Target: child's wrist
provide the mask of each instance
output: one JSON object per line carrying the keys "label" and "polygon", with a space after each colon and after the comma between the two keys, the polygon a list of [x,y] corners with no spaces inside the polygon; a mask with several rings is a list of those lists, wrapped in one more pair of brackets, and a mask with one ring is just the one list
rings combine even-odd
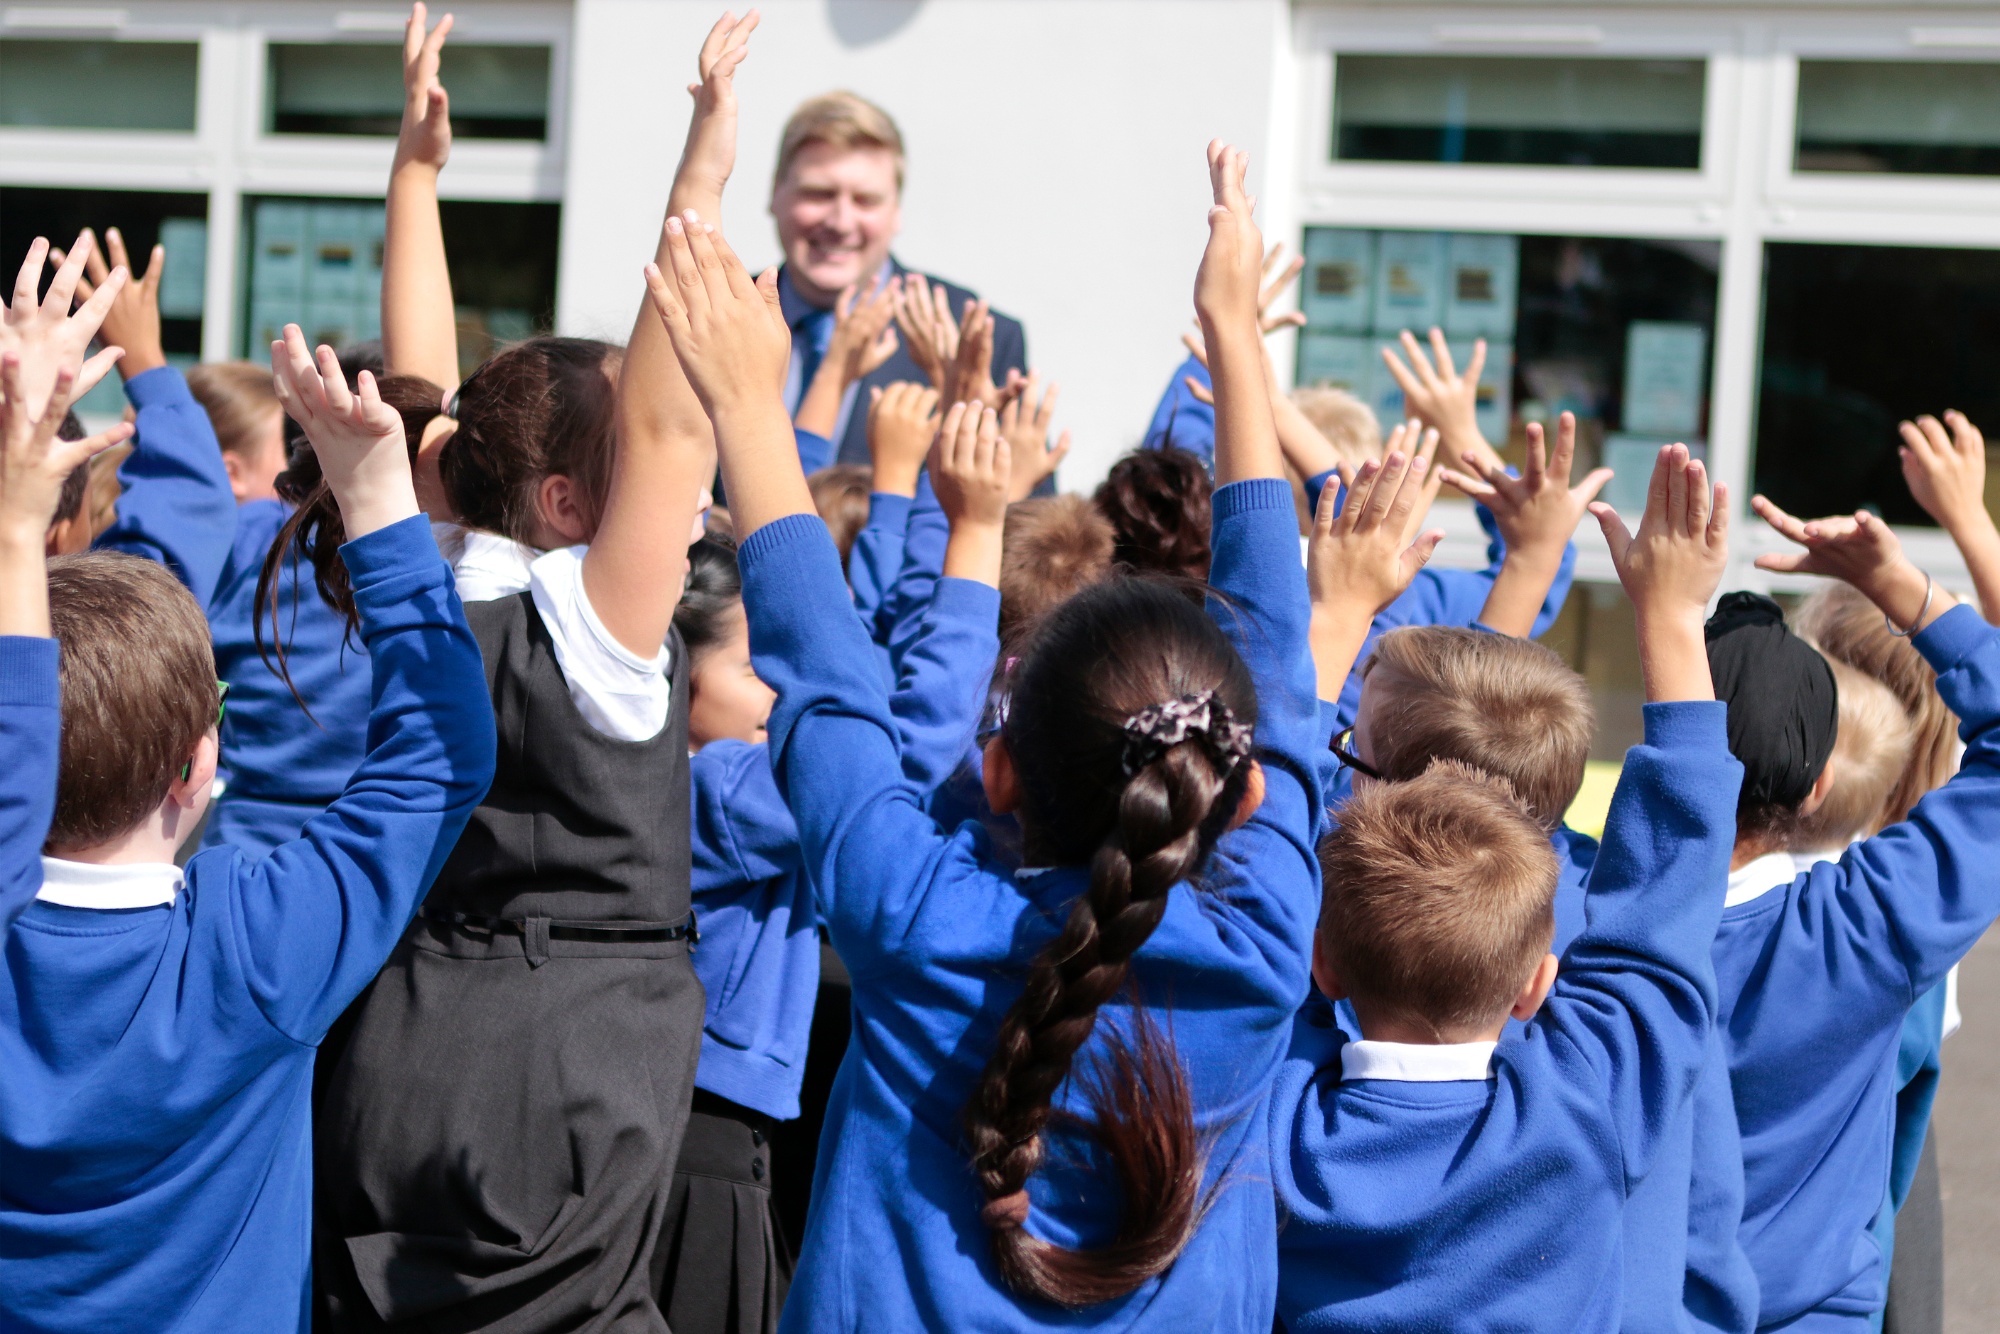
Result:
{"label": "child's wrist", "polygon": [[920,474],[920,466],[904,469],[893,466],[885,466],[878,461],[874,466],[871,489],[876,492],[914,498]]}

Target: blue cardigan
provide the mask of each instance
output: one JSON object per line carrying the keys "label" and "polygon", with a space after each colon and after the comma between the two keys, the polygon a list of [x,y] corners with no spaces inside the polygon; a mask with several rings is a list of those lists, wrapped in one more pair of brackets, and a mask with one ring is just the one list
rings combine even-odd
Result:
{"label": "blue cardigan", "polygon": [[[1223,621],[1253,671],[1259,691],[1258,741],[1268,796],[1249,824],[1223,837],[1202,889],[1175,887],[1162,922],[1135,959],[1135,977],[1166,1015],[1207,1143],[1212,1202],[1201,1228],[1171,1270],[1122,1299],[1076,1315],[1015,1298],[996,1274],[959,1121],[1028,961],[1055,933],[1089,872],[1078,865],[1019,879],[988,859],[986,834],[974,824],[948,834],[933,823],[907,785],[886,692],[866,663],[864,635],[844,606],[837,562],[820,524],[787,518],[754,533],[741,550],[755,666],[780,696],[770,724],[775,772],[797,820],[804,857],[821,888],[830,936],[853,978],[854,1034],[826,1113],[832,1136],[820,1156],[804,1248],[782,1329],[1035,1329],[1084,1324],[1269,1333],[1274,1285],[1276,1219],[1258,1130],[1259,1111],[1307,979],[1310,936],[1319,896],[1312,836],[1321,801],[1314,775],[1314,702],[1305,646],[1309,613],[1289,492],[1280,481],[1253,481],[1216,495],[1214,584],[1238,605]],[[1050,1172],[1032,1179],[1032,1230],[1067,1245],[1105,1241],[1117,1204],[1089,1175]],[[1099,1024],[1127,1029],[1131,1015],[1122,1001],[1104,1007]],[[1082,1069],[1103,1049],[1094,1037],[1077,1058]],[[1083,1109],[1071,1084],[1058,1106]],[[1089,1151],[1073,1139],[1052,1152]]]}
{"label": "blue cardigan", "polygon": [[172,906],[102,912],[35,902],[8,935],[0,964],[0,1246],[0,1324],[12,1329],[100,1331],[108,1328],[269,1331],[309,1325],[310,1101],[315,1050],[330,1026],[385,961],[493,776],[495,740],[481,657],[426,524],[411,518],[344,547],[363,617],[362,640],[374,666],[366,761],[343,795],[293,842],[255,863],[228,848],[194,856]]}
{"label": "blue cardigan", "polygon": [[[692,756],[692,893],[702,938],[693,963],[707,993],[697,1087],[781,1120],[796,1117],[819,978],[818,909],[799,845],[798,829],[774,779],[767,745],[718,740]],[[914,792],[926,795],[949,775],[971,741],[997,649],[998,592],[982,584],[952,579],[941,583],[922,634],[905,655],[903,681],[889,708],[898,729],[904,778]]]}
{"label": "blue cardigan", "polygon": [[1887,1192],[1896,1092],[1896,1056],[1904,1017],[2000,915],[2000,647],[2000,634],[1967,605],[1947,611],[1912,641],[1937,672],[1939,694],[1960,720],[1966,751],[1958,775],[1919,802],[1908,819],[1850,848],[1838,862],[1820,862],[1789,884],[1725,911],[1713,951],[1723,1002],[1722,1019],[1747,1176],[1742,1238],[1762,1287],[1761,1325],[1768,1326],[1812,1310],[1860,1325],[1884,1303],[1885,1276],[1869,1226]]}
{"label": "blue cardigan", "polygon": [[204,607],[214,593],[236,532],[237,507],[211,423],[177,368],[161,366],[133,376],[123,387],[136,412],[133,451],[118,468],[122,488],[114,524],[95,540],[95,548],[121,551],[157,561],[174,573]]}
{"label": "blue cardigan", "polygon": [[[367,651],[316,591],[310,562],[289,555],[279,567],[277,632],[264,616],[264,654],[260,654],[255,635],[255,593],[262,563],[292,509],[281,501],[265,499],[241,506],[234,544],[208,611],[218,675],[232,687],[221,735],[221,774],[227,786],[213,808],[202,846],[236,846],[253,859],[298,836],[302,827],[341,793],[363,759],[370,694],[370,669]],[[288,645],[287,665],[299,699],[276,672],[275,637]]]}
{"label": "blue cardigan", "polygon": [[1654,1168],[1663,1129],[1693,1089],[1714,1012],[1716,989],[1707,953],[1727,876],[1741,768],[1728,752],[1721,704],[1648,704],[1645,743],[1630,750],[1589,885],[1589,927],[1570,947],[1552,995],[1534,1020],[1502,1036],[1487,1081],[1341,1082],[1342,1035],[1326,1006],[1309,1007],[1298,1024],[1271,1101],[1272,1166],[1287,1223],[1280,1235],[1280,1318],[1294,1334],[1322,1330],[1547,1328],[1554,1312],[1566,1330],[1613,1331],[1622,1328],[1620,1218],[1632,1189]]}
{"label": "blue cardigan", "polygon": [[0,636],[0,750],[9,761],[0,767],[0,938],[34,900],[41,884],[41,855],[54,812],[55,786],[51,779],[58,765],[60,731],[59,646],[54,638]]}

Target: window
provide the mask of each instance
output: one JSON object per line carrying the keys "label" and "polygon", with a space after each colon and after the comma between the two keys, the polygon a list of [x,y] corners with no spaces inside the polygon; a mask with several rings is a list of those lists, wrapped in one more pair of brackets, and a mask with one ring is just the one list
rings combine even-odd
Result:
{"label": "window", "polygon": [[[267,130],[281,134],[394,136],[398,131],[403,103],[401,47],[382,44],[274,44],[269,47],[270,70]],[[449,91],[454,135],[469,138],[540,140],[547,138],[551,50],[548,46],[448,45],[441,54],[440,79]]]}
{"label": "window", "polygon": [[2000,175],[2000,64],[1867,61],[1800,61],[1795,168],[1803,172],[1853,172]]}
{"label": "window", "polygon": [[1931,521],[1910,496],[1900,472],[1898,422],[1955,407],[1989,430],[2000,421],[2000,383],[1993,378],[1990,349],[2000,344],[2000,251],[1774,243],[1765,252],[1765,312],[1755,458],[1756,487],[1797,515],[1817,516],[1868,507],[1895,524],[1927,525]]}
{"label": "window", "polygon": [[198,46],[192,43],[0,39],[0,127],[192,132],[196,128]]}
{"label": "window", "polygon": [[1402,416],[1402,395],[1379,355],[1406,328],[1422,337],[1433,324],[1441,328],[1461,368],[1479,337],[1489,341],[1478,406],[1481,430],[1504,452],[1523,448],[1527,421],[1549,422],[1566,409],[1579,418],[1579,455],[1620,470],[1605,498],[1622,509],[1642,509],[1645,480],[1658,445],[1682,439],[1698,450],[1704,446],[1720,248],[1715,242],[1308,228],[1302,306],[1308,322],[1299,339],[1296,381],[1342,387],[1367,401],[1384,423]]}
{"label": "window", "polygon": [[1336,60],[1334,157],[1345,160],[1697,169],[1700,164],[1705,62],[1696,60],[1341,55]]}
{"label": "window", "polygon": [[[263,199],[248,204],[250,256],[244,355],[259,356],[287,323],[298,323],[309,341],[338,347],[379,337],[384,216],[381,200]],[[440,214],[458,311],[461,370],[469,371],[502,345],[552,328],[560,209],[556,204],[444,201]]]}

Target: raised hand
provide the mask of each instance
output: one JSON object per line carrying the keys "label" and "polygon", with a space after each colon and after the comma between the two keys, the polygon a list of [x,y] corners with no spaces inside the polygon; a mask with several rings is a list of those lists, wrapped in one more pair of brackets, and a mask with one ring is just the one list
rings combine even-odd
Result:
{"label": "raised hand", "polygon": [[996,412],[977,402],[953,404],[938,432],[930,454],[931,473],[939,504],[952,525],[942,573],[997,586],[1011,466],[1009,441],[999,429]]}
{"label": "raised hand", "polygon": [[73,402],[89,392],[124,354],[122,347],[108,346],[86,360],[88,347],[126,283],[129,274],[124,267],[114,268],[75,312],[70,312],[87,259],[94,249],[94,236],[87,230],[80,234],[58,267],[45,297],[37,303],[36,290],[51,247],[45,238],[35,238],[17,275],[13,300],[0,317],[0,354],[12,352],[21,359],[16,391],[32,417],[42,417],[61,371],[66,368],[74,375],[69,400]]}
{"label": "raised hand", "polygon": [[1461,457],[1468,451],[1480,457],[1474,471],[1484,472],[1503,467],[1499,456],[1481,434],[1476,421],[1477,391],[1488,349],[1484,339],[1476,340],[1472,355],[1462,374],[1458,370],[1441,330],[1433,326],[1429,333],[1430,356],[1407,329],[1399,336],[1408,364],[1389,348],[1381,348],[1382,359],[1404,392],[1406,411],[1440,429],[1451,457]]}
{"label": "raised hand", "polygon": [[350,540],[418,514],[407,441],[400,414],[381,400],[373,374],[361,371],[351,393],[333,349],[323,344],[313,353],[296,324],[287,324],[282,338],[270,344],[275,391],[283,408],[301,426],[321,466],[322,473],[339,506],[346,536]]}
{"label": "raised hand", "polygon": [[932,288],[922,273],[905,274],[896,299],[895,319],[911,358],[941,394],[949,390],[949,378],[958,354],[958,324],[951,316],[947,294],[942,286]]}
{"label": "raised hand", "polygon": [[1006,394],[991,381],[994,326],[988,303],[983,300],[969,300],[966,304],[957,331],[956,355],[950,368],[947,401],[952,403],[976,401],[998,409]]}
{"label": "raised hand", "polygon": [[1212,353],[1215,347],[1214,325],[1247,321],[1250,328],[1262,333],[1261,316],[1262,238],[1252,218],[1254,204],[1243,188],[1248,162],[1247,154],[1218,140],[1210,143],[1207,154],[1214,202],[1208,217],[1211,234],[1196,276],[1195,307],[1204,330],[1204,342]]}
{"label": "raised hand", "polygon": [[1010,501],[1026,500],[1043,479],[1052,475],[1071,449],[1071,434],[1066,430],[1052,447],[1048,442],[1059,386],[1051,382],[1046,391],[1038,394],[1041,381],[1038,372],[1024,377],[1010,368],[1007,390],[1011,397],[999,414],[999,428],[1010,444],[1013,465],[1009,488]]}
{"label": "raised hand", "polygon": [[1892,529],[1879,517],[1865,510],[1805,522],[1791,515],[1760,494],[1752,498],[1752,509],[1776,531],[1805,549],[1793,552],[1769,552],[1757,557],[1756,566],[1770,571],[1819,575],[1844,580],[1871,599],[1895,625],[1910,633],[1922,628],[1955,603],[1953,596],[1933,586],[1931,578],[1909,561]]}
{"label": "raised hand", "polygon": [[899,278],[873,283],[865,297],[856,286],[848,288],[836,299],[834,327],[825,353],[811,382],[805,387],[794,418],[797,428],[830,438],[838,425],[841,404],[849,387],[886,362],[899,345],[892,324]]}
{"label": "raised hand", "polygon": [[672,208],[680,212],[692,207],[711,216],[720,216],[721,196],[735,164],[738,110],[732,79],[747,55],[749,37],[761,19],[754,8],[740,18],[726,11],[707,34],[698,56],[699,81],[687,86],[694,108],[677,173]]}
{"label": "raised hand", "polygon": [[76,377],[73,368],[61,367],[41,413],[31,413],[22,387],[23,361],[17,352],[0,353],[0,635],[47,637],[51,634],[47,596],[45,544],[67,477],[101,451],[131,436],[134,427],[122,423],[97,436],[74,442],[60,441],[57,432],[74,396]]}
{"label": "raised hand", "polygon": [[910,382],[896,382],[888,386],[871,388],[867,428],[873,470],[872,491],[914,497],[918,479],[939,426],[937,390]]}
{"label": "raised hand", "polygon": [[647,265],[646,278],[653,305],[664,324],[680,364],[711,419],[737,410],[777,405],[782,414],[782,391],[791,348],[791,335],[779,305],[775,268],[753,280],[719,233],[692,212],[666,219],[666,234],[671,278],[656,263]]}
{"label": "raised hand", "polygon": [[1598,518],[1618,574],[1638,620],[1641,661],[1649,701],[1713,699],[1702,629],[1706,611],[1727,565],[1728,506],[1726,485],[1716,484],[1711,492],[1703,463],[1691,458],[1685,444],[1663,446],[1656,460],[1638,533],[1629,532],[1613,507],[1601,501],[1590,503],[1590,512]]}
{"label": "raised hand", "polygon": [[1428,458],[1405,451],[1397,441],[1381,461],[1367,460],[1354,472],[1345,502],[1335,514],[1335,487],[1323,488],[1308,549],[1308,585],[1315,610],[1359,618],[1363,624],[1400,595],[1431,557],[1444,532],[1434,529],[1413,535],[1432,493]]}
{"label": "raised hand", "polygon": [[1928,415],[1899,426],[1905,443],[1898,452],[1907,485],[1921,506],[1948,531],[1963,557],[1988,620],[2000,615],[2000,533],[1984,502],[1986,461],[1983,434],[1960,412],[1946,411],[1943,423]]}
{"label": "raised hand", "polygon": [[1302,256],[1295,256],[1288,262],[1284,262],[1285,246],[1280,242],[1272,245],[1266,254],[1262,269],[1265,284],[1260,293],[1258,303],[1260,331],[1268,335],[1284,328],[1304,326],[1307,321],[1303,312],[1297,310],[1276,314],[1271,313],[1271,309],[1291,287],[1303,270],[1305,262]]}
{"label": "raised hand", "polygon": [[[107,310],[97,335],[102,344],[123,347],[125,354],[116,364],[122,379],[128,381],[138,375],[167,364],[164,352],[158,294],[164,263],[164,246],[156,244],[151,251],[147,269],[136,282],[127,282]],[[90,247],[85,260],[87,277],[77,279],[76,296],[88,302],[98,285],[108,282],[112,268],[133,272],[120,229],[112,226],[105,231],[103,251]],[[51,260],[60,266],[66,257],[61,250],[51,250]]]}
{"label": "raised hand", "polygon": [[1556,565],[1590,504],[1614,474],[1610,468],[1596,468],[1574,487],[1570,485],[1575,452],[1576,423],[1573,414],[1565,412],[1560,415],[1556,445],[1552,457],[1546,453],[1543,427],[1538,423],[1528,424],[1525,463],[1518,478],[1510,477],[1495,456],[1468,449],[1460,457],[1467,471],[1444,469],[1443,480],[1488,506],[1511,558],[1516,553]]}
{"label": "raised hand", "polygon": [[405,29],[403,49],[404,103],[395,156],[395,166],[418,164],[440,171],[448,161],[452,139],[447,92],[439,81],[440,53],[455,20],[448,12],[427,32],[428,11],[422,0],[415,0]]}

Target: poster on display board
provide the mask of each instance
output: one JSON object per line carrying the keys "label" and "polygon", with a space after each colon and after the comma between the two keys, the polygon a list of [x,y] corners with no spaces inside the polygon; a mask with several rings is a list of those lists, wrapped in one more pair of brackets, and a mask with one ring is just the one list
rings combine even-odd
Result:
{"label": "poster on display board", "polygon": [[1455,233],[1448,237],[1442,328],[1452,341],[1481,337],[1511,341],[1514,335],[1519,269],[1519,237],[1511,234]]}
{"label": "poster on display board", "polygon": [[1373,232],[1336,228],[1310,228],[1306,233],[1303,251],[1306,265],[1301,278],[1300,307],[1307,318],[1307,327],[1315,332],[1359,334],[1368,331],[1372,298],[1372,278],[1376,239]]}
{"label": "poster on display board", "polygon": [[1310,329],[1300,334],[1296,382],[1299,386],[1321,386],[1341,389],[1367,401],[1373,381],[1374,342],[1367,336],[1324,333]]}
{"label": "poster on display board", "polygon": [[1386,231],[1379,234],[1373,288],[1372,328],[1377,335],[1393,335],[1405,329],[1420,333],[1439,323],[1443,310],[1443,281],[1445,238],[1443,233]]}
{"label": "poster on display board", "polygon": [[1622,419],[1624,432],[1647,436],[1684,437],[1701,431],[1700,410],[1706,369],[1707,333],[1701,324],[1658,321],[1633,321],[1627,327]]}

